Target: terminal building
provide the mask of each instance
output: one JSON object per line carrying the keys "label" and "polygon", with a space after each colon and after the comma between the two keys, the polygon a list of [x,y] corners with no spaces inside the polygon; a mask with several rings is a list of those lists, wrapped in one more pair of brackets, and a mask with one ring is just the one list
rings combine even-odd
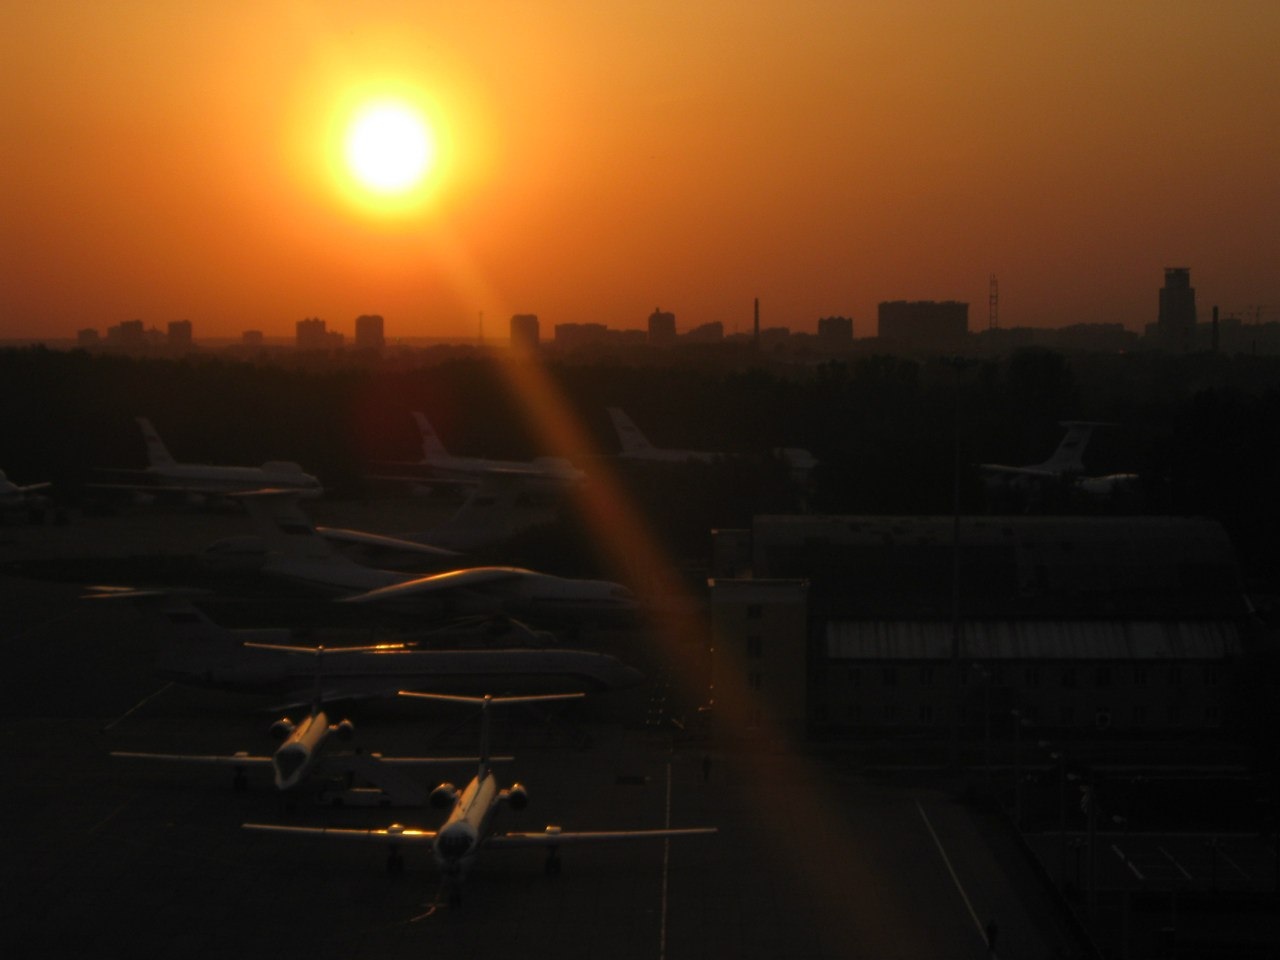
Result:
{"label": "terminal building", "polygon": [[757,516],[750,530],[715,531],[710,595],[714,692],[718,701],[748,726],[765,716],[793,737],[941,733],[953,723],[972,728],[1019,716],[1034,727],[1076,734],[1104,731],[1156,732],[1209,731],[1231,723],[1240,704],[1237,682],[1252,633],[1230,541],[1219,524],[1203,519],[1132,517],[963,517],[883,517]]}

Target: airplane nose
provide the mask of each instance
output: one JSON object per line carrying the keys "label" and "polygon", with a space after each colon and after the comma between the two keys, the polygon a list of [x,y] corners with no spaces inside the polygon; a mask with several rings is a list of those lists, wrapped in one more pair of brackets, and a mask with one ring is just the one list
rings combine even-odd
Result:
{"label": "airplane nose", "polygon": [[447,860],[456,860],[461,859],[469,853],[475,842],[475,837],[469,828],[464,824],[456,824],[440,832],[437,838],[437,848],[441,857]]}

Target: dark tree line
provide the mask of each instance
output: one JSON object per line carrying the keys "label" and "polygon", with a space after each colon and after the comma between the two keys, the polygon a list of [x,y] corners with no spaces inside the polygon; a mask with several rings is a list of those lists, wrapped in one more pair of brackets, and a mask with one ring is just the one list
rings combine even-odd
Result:
{"label": "dark tree line", "polygon": [[961,510],[978,513],[987,507],[975,463],[1039,463],[1057,446],[1064,418],[1109,421],[1118,426],[1096,432],[1084,460],[1090,473],[1139,472],[1145,478],[1141,512],[1208,516],[1224,522],[1248,571],[1275,574],[1280,482],[1280,358],[1142,355],[1087,357],[1031,349],[998,361],[911,361],[887,356],[782,368],[747,360],[731,368],[696,362],[637,365],[618,360],[550,363],[544,373],[566,408],[577,414],[590,450],[544,450],[529,402],[505,366],[478,354],[417,367],[336,361],[307,367],[212,358],[139,359],[27,348],[0,351],[0,465],[15,482],[54,481],[63,497],[73,497],[99,466],[140,467],[146,462],[134,416],[149,416],[178,460],[212,463],[259,463],[269,459],[295,459],[340,497],[364,495],[364,475],[372,461],[416,459],[420,443],[409,411],[424,410],[453,452],[516,459],[554,453],[581,459],[618,449],[604,408],[623,407],[655,444],[744,454],[744,459],[700,469],[628,475],[628,487],[646,517],[679,548],[696,551],[712,526],[747,525],[752,514],[798,508],[774,447],[806,447],[822,462],[804,506],[818,512],[883,514],[950,513],[959,453]]}

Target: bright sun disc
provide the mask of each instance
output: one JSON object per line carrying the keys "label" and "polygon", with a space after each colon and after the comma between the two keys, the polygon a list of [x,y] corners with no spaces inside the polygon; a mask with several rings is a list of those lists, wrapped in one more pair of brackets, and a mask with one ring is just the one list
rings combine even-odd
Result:
{"label": "bright sun disc", "polygon": [[420,115],[410,107],[399,104],[379,104],[365,109],[358,114],[348,131],[346,142],[346,159],[353,174],[364,187],[379,193],[392,194],[405,192],[417,186],[429,170],[433,157],[433,144],[427,125]]}

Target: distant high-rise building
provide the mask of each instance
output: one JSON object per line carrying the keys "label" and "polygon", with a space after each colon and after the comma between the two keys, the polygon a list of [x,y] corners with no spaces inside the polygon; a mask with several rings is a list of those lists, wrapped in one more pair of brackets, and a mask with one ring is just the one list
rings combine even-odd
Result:
{"label": "distant high-rise building", "polygon": [[682,339],[690,343],[715,343],[724,340],[724,327],[721,321],[713,321],[694,328],[687,332]]}
{"label": "distant high-rise building", "polygon": [[192,326],[191,321],[187,320],[169,321],[167,339],[169,348],[188,349],[193,345]]}
{"label": "distant high-rise building", "polygon": [[554,325],[554,341],[558,347],[564,347],[571,348],[607,342],[609,332],[605,324],[595,323],[566,323]]}
{"label": "distant high-rise building", "polygon": [[880,338],[917,349],[951,348],[962,344],[968,333],[968,303],[953,301],[894,301],[879,303],[878,308],[878,334]]}
{"label": "distant high-rise building", "polygon": [[658,307],[648,318],[648,337],[651,344],[663,346],[673,344],[676,339],[676,325],[674,313],[661,311]]}
{"label": "distant high-rise building", "polygon": [[139,349],[145,346],[146,336],[142,319],[134,319],[109,327],[106,332],[106,341],[110,346],[127,349]]}
{"label": "distant high-rise building", "polygon": [[1180,267],[1171,267],[1164,270],[1165,284],[1159,292],[1159,310],[1156,332],[1163,344],[1170,349],[1185,351],[1191,348],[1195,332],[1197,317],[1194,288],[1190,285],[1190,268]]}
{"label": "distant high-rise building", "polygon": [[81,348],[89,349],[96,347],[100,344],[100,336],[98,331],[93,328],[86,328],[78,331],[77,336],[77,345]]}
{"label": "distant high-rise building", "polygon": [[329,339],[326,332],[326,324],[324,320],[317,318],[307,318],[297,322],[296,327],[296,349],[301,350],[325,350],[329,345]]}
{"label": "distant high-rise building", "polygon": [[361,315],[356,318],[355,325],[355,345],[357,349],[363,349],[379,351],[385,346],[384,327],[384,318],[380,315]]}
{"label": "distant high-rise building", "polygon": [[246,346],[262,346],[264,342],[264,335],[262,331],[258,330],[247,330],[242,332],[241,342]]}
{"label": "distant high-rise building", "polygon": [[817,332],[819,341],[828,346],[848,346],[853,338],[853,322],[851,318],[836,316],[819,318]]}
{"label": "distant high-rise building", "polygon": [[510,338],[511,346],[516,349],[535,350],[539,347],[539,321],[537,315],[531,314],[518,314],[512,316],[510,323]]}

